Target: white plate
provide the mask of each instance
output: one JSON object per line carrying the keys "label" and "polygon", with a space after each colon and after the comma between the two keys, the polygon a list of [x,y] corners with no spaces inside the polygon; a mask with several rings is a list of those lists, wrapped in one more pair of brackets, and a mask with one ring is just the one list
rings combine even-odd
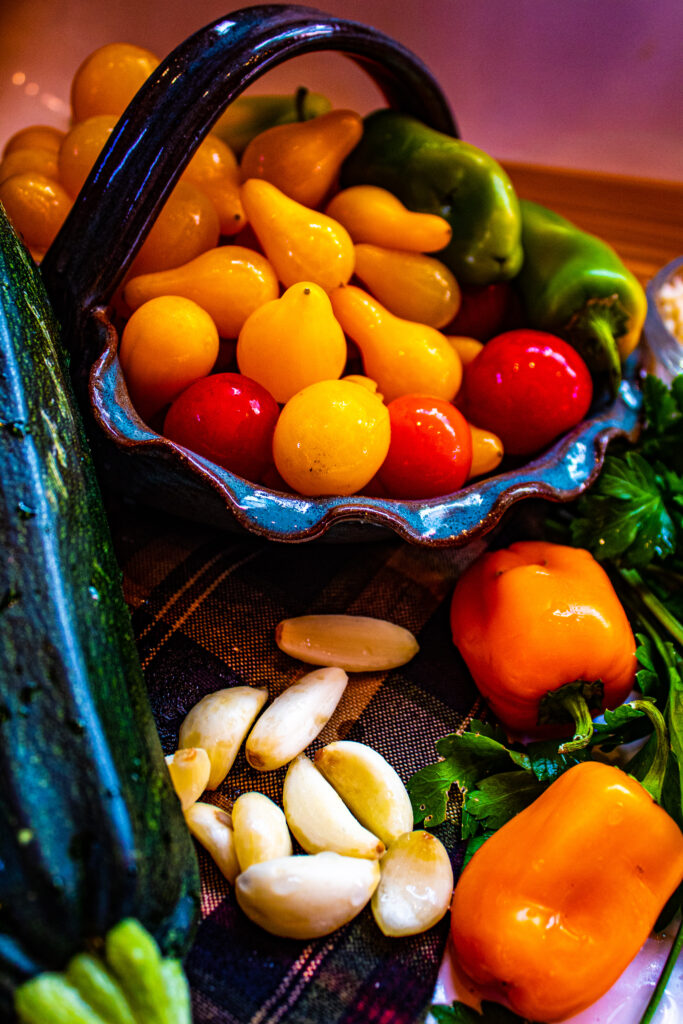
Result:
{"label": "white plate", "polygon": [[[566,1020],[563,1024],[638,1024],[655,987],[669,951],[676,926],[675,921],[663,934],[650,937],[629,966],[606,994],[584,1011]],[[475,1007],[479,1005],[481,991],[461,975],[454,962],[452,946],[449,941],[439,974],[433,1002],[450,1004],[456,999]],[[652,1024],[681,1024],[683,1020],[683,956],[679,956]],[[431,1013],[427,1018],[427,1024],[435,1024]]]}

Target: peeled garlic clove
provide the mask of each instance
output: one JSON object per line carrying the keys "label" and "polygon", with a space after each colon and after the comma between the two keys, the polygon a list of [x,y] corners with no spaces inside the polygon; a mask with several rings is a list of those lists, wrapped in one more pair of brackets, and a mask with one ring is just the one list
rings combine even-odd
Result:
{"label": "peeled garlic clove", "polygon": [[401,835],[387,851],[380,865],[380,882],[372,897],[371,908],[380,930],[387,936],[404,936],[418,934],[432,927],[444,916],[449,907],[454,885],[453,872],[447,851],[438,838],[426,831],[418,830]]}
{"label": "peeled garlic clove", "polygon": [[352,741],[334,741],[316,752],[314,759],[315,765],[330,783],[350,810],[363,825],[382,840],[387,847],[401,835],[413,829],[413,815],[411,801],[403,782],[390,764],[374,749],[364,744]]}
{"label": "peeled garlic clove", "polygon": [[274,935],[291,938],[308,940],[329,934],[355,917],[369,901],[379,881],[380,873],[378,861],[340,856],[332,851],[317,854],[286,857],[255,864],[238,876],[235,888],[237,900],[244,913],[255,923]]}
{"label": "peeled garlic clove", "polygon": [[209,756],[203,748],[185,748],[177,750],[174,754],[165,757],[174,789],[180,800],[183,811],[187,810],[191,805],[197,801],[207,787],[210,774],[210,763]]}
{"label": "peeled garlic clove", "polygon": [[406,664],[420,649],[413,634],[406,629],[388,621],[369,617],[349,615],[310,615],[284,620],[277,625],[275,639],[281,650],[293,657],[310,664],[341,667],[348,672],[384,671]]}
{"label": "peeled garlic clove", "polygon": [[248,792],[239,796],[232,807],[232,820],[236,853],[242,872],[253,864],[293,854],[292,843],[284,812],[268,796],[258,792]]}
{"label": "peeled garlic clove", "polygon": [[358,822],[333,788],[307,757],[300,755],[292,761],[288,769],[283,785],[283,806],[288,825],[298,842],[307,853],[313,854],[328,850],[347,856],[375,859],[381,857],[385,849],[384,844]]}
{"label": "peeled garlic clove", "polygon": [[318,669],[304,676],[279,695],[260,717],[247,739],[245,751],[247,759],[252,767],[261,771],[273,770],[286,764],[305,749],[319,733],[332,715],[347,685],[348,677],[342,669],[334,667]]}
{"label": "peeled garlic clove", "polygon": [[208,852],[221,872],[233,884],[240,869],[235,849],[233,829],[230,814],[213,805],[197,801],[185,813],[185,818],[189,831]]}
{"label": "peeled garlic clove", "polygon": [[213,790],[223,781],[233,764],[242,743],[267,698],[267,691],[263,688],[236,686],[211,693],[202,698],[190,711],[181,725],[179,739],[181,747],[202,747],[207,753],[212,766],[206,788]]}

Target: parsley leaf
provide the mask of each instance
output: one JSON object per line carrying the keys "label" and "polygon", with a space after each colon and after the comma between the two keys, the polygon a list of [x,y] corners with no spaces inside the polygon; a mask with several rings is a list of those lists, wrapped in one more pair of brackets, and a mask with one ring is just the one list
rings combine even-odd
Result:
{"label": "parsley leaf", "polygon": [[663,793],[663,806],[683,829],[683,810],[681,799],[683,792],[683,658],[679,650],[671,643],[666,643],[666,649],[668,660],[669,697],[666,709],[666,717],[670,741],[670,753]]}
{"label": "parsley leaf", "polygon": [[457,781],[453,766],[449,760],[443,760],[419,769],[408,781],[407,787],[412,805],[415,825],[421,822],[428,827],[442,823],[446,818],[449,794],[452,785]]}
{"label": "parsley leaf", "polygon": [[430,1007],[430,1011],[437,1024],[535,1024],[526,1018],[523,1018],[500,1004],[484,1000],[481,1004],[481,1013],[464,1003],[457,1001],[450,1006],[435,1004]]}
{"label": "parsley leaf", "polygon": [[554,740],[531,742],[526,749],[529,757],[532,771],[538,781],[546,783],[552,782],[561,774],[578,761],[576,751],[574,755],[560,754],[558,750],[558,741]]}
{"label": "parsley leaf", "polygon": [[637,633],[636,638],[639,644],[635,654],[642,668],[636,673],[636,680],[641,693],[646,696],[654,696],[658,694],[661,682],[655,667],[655,654],[652,640],[644,634]]}
{"label": "parsley leaf", "polygon": [[466,732],[449,734],[437,740],[436,749],[442,760],[418,770],[408,781],[407,786],[413,808],[414,820],[431,827],[445,821],[450,790],[454,784],[464,793],[474,789],[482,778],[509,769],[512,763],[523,769],[528,769],[530,762],[526,755],[508,747],[503,743],[504,733],[499,729],[475,720]]}
{"label": "parsley leaf", "polygon": [[468,820],[472,818],[489,830],[496,830],[527,806],[546,788],[530,771],[519,770],[489,776],[480,780],[477,788],[469,792],[464,801],[462,815],[462,826],[463,836],[473,834]]}
{"label": "parsley leaf", "polygon": [[665,501],[663,483],[651,464],[639,453],[631,451],[622,458],[615,456],[607,456],[601,475],[593,488],[578,503],[578,516],[570,526],[573,544],[587,548],[600,560],[611,559],[626,555],[628,564],[639,567],[649,564],[655,556],[661,559],[675,553],[677,536],[676,526]]}
{"label": "parsley leaf", "polygon": [[603,716],[603,721],[594,721],[594,732],[585,754],[590,755],[590,750],[596,746],[605,751],[610,751],[619,746],[640,739],[652,731],[652,725],[649,719],[642,710],[628,705],[623,705],[611,711],[606,709]]}
{"label": "parsley leaf", "polygon": [[466,846],[462,865],[463,869],[464,867],[476,852],[493,833],[496,830],[486,830],[468,838]]}
{"label": "parsley leaf", "polygon": [[570,526],[573,543],[588,549],[600,560],[620,560],[623,565],[642,568],[654,561],[670,560],[680,545],[683,528],[683,374],[675,379],[670,387],[657,377],[650,375],[642,382],[643,408],[646,423],[638,442],[622,455],[608,454],[597,482],[577,503],[577,514]]}
{"label": "parsley leaf", "polygon": [[643,382],[642,386],[643,406],[644,415],[647,422],[646,435],[656,438],[664,434],[666,430],[676,423],[680,412],[680,404],[677,398],[678,391],[669,388],[658,376],[648,375]]}
{"label": "parsley leaf", "polygon": [[683,473],[683,374],[674,379],[669,389],[659,378],[652,376],[646,377],[642,385],[644,415],[646,419],[646,426],[637,445],[645,458],[651,461],[661,461],[678,474]]}

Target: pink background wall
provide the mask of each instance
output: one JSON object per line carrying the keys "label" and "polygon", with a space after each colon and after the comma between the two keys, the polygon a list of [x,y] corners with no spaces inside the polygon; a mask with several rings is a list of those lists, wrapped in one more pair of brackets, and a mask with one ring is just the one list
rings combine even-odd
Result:
{"label": "pink background wall", "polygon": [[[373,24],[415,51],[436,75],[450,99],[463,137],[499,158],[673,180],[683,178],[683,35],[680,0],[418,0],[330,0],[318,4],[323,10]],[[190,33],[243,4],[209,0],[0,0],[0,143],[19,128],[31,123],[67,124],[70,78],[83,57],[103,43],[123,39],[148,47],[162,57]],[[361,72],[342,57],[329,54],[296,59],[260,81],[259,91],[287,90],[301,84],[328,94],[335,104],[367,111],[380,102],[377,92]]]}

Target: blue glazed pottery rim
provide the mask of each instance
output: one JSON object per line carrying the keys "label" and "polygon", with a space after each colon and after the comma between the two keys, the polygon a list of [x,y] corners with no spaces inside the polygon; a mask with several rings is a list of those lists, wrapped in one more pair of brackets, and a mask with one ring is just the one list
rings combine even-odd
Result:
{"label": "blue glazed pottery rim", "polygon": [[624,379],[615,402],[582,422],[539,457],[521,467],[473,483],[452,494],[429,500],[414,501],[362,496],[309,498],[275,491],[244,480],[152,431],[136,414],[130,403],[114,344],[94,364],[90,380],[94,412],[100,428],[129,459],[137,454],[169,458],[219,496],[226,509],[226,527],[233,518],[246,531],[278,541],[306,541],[319,538],[333,527],[352,520],[390,529],[408,542],[433,546],[461,546],[489,532],[512,505],[525,498],[541,498],[557,502],[571,501],[588,488],[600,472],[608,442],[616,436],[633,436],[638,431],[642,396],[633,377]]}

